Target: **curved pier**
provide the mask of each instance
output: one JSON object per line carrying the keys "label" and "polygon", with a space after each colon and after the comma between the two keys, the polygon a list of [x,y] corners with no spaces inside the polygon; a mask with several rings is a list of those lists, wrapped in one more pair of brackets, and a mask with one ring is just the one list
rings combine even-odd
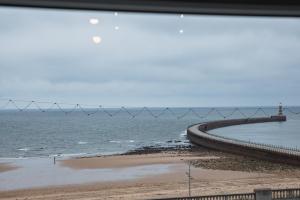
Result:
{"label": "curved pier", "polygon": [[249,124],[259,123],[274,122],[279,122],[286,121],[286,117],[281,115],[277,116],[272,116],[268,118],[253,118],[239,119],[223,120],[207,122],[191,125],[187,130],[187,136],[191,143],[209,148],[231,153],[248,156],[271,161],[291,164],[300,166],[300,150],[292,148],[288,148],[280,147],[273,145],[263,144],[244,141],[231,138],[224,137],[206,132],[213,129],[236,125]]}

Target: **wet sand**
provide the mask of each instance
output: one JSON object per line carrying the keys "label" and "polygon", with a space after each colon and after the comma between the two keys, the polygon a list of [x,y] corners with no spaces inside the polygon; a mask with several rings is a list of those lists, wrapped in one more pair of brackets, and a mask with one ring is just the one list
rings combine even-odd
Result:
{"label": "wet sand", "polygon": [[61,166],[69,167],[73,169],[88,169],[111,168],[119,168],[139,166],[145,165],[166,164],[174,164],[185,163],[189,161],[202,160],[219,159],[219,156],[195,156],[188,154],[183,154],[177,155],[166,153],[156,153],[158,154],[135,155],[128,155],[106,156],[100,157],[82,158],[72,159],[60,161]]}
{"label": "wet sand", "polygon": [[191,179],[192,195],[200,195],[251,192],[256,188],[268,187],[273,188],[277,188],[300,187],[300,169],[289,165],[275,164],[250,158],[201,149],[191,149],[189,150],[177,150],[153,152],[148,153],[139,152],[131,153],[127,155],[121,155],[86,158],[71,159],[64,161],[59,161],[59,165],[63,168],[71,169],[78,172],[91,169],[98,169],[115,168],[120,169],[146,165],[151,167],[158,164],[170,166],[169,170],[161,174],[153,174],[134,178],[127,180],[101,181],[90,183],[27,189],[0,192],[0,199],[43,199],[47,200],[54,199],[86,199],[146,199],[167,197],[188,196],[188,179],[186,174],[188,167],[187,162],[191,161],[192,165],[191,170],[192,181]]}
{"label": "wet sand", "polygon": [[[123,181],[100,183],[64,186],[60,187],[49,187],[37,189],[32,189],[4,192],[0,192],[0,199],[19,199],[29,197],[32,199],[43,199],[47,200],[54,199],[133,199],[146,199],[163,197],[186,196],[188,195],[188,180],[186,174],[187,166],[183,164],[176,164],[172,172],[161,175],[156,175],[128,181]],[[231,192],[247,192],[253,189],[252,183],[259,183],[260,180],[273,178],[273,176],[268,174],[264,174],[244,172],[239,172],[219,170],[211,170],[196,168],[192,168],[192,195],[200,195],[220,193]],[[250,187],[247,183],[251,183]]]}
{"label": "wet sand", "polygon": [[0,163],[0,173],[3,172],[14,170],[19,168],[9,163]]}

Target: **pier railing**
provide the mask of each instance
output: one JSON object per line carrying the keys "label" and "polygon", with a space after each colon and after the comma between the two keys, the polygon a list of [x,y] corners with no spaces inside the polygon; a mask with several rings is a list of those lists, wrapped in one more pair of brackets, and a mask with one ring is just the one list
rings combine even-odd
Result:
{"label": "pier railing", "polygon": [[296,188],[298,189],[282,189],[272,190],[272,199],[277,200],[294,199],[300,199],[300,188]]}
{"label": "pier railing", "polygon": [[247,147],[257,147],[265,149],[269,151],[271,151],[281,153],[286,153],[292,155],[296,155],[300,156],[300,149],[292,147],[283,146],[279,145],[275,145],[263,143],[261,143],[250,141],[241,140],[224,136],[222,136],[210,133],[205,133],[207,134],[221,139],[228,140],[238,143]]}
{"label": "pier railing", "polygon": [[271,122],[281,121],[285,121],[285,116],[273,116],[268,118],[246,118],[242,119],[222,120],[201,123],[188,127],[187,131],[187,135],[190,141],[195,144],[206,147],[237,154],[278,162],[282,162],[286,163],[300,166],[300,150],[296,148],[291,148],[268,144],[257,143],[249,141],[242,140],[221,136],[214,134],[206,132],[213,129],[236,125],[249,124]]}
{"label": "pier railing", "polygon": [[156,199],[157,200],[169,200],[173,199],[178,200],[295,200],[300,199],[300,188],[294,188],[292,189],[278,189],[274,190],[268,189],[262,189],[256,190],[255,189],[253,193],[244,193],[234,194],[214,195],[199,196],[183,197],[174,197],[170,198]]}
{"label": "pier railing", "polygon": [[[184,197],[166,198],[160,200],[163,200],[175,199],[178,200],[255,200],[255,193],[245,193],[241,194],[232,194],[216,195],[198,196]],[[159,200],[158,198],[157,200]]]}
{"label": "pier railing", "polygon": [[187,197],[173,198],[169,198],[163,200],[169,200],[173,199],[180,200],[255,200],[255,193],[245,193],[243,194],[237,194],[219,195],[215,195],[201,196]]}

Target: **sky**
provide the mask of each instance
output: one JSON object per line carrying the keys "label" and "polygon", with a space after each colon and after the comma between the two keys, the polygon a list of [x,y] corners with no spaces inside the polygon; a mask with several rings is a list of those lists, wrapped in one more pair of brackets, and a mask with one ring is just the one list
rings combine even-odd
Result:
{"label": "sky", "polygon": [[[162,106],[187,107],[198,106],[202,107],[229,106],[276,106],[281,102],[285,105],[300,105],[300,18],[239,17],[194,15],[132,13],[116,12],[78,11],[0,7],[0,98],[87,104],[108,106]],[[102,38],[100,43],[93,42],[93,37]],[[92,18],[98,20],[98,24],[89,23]]]}

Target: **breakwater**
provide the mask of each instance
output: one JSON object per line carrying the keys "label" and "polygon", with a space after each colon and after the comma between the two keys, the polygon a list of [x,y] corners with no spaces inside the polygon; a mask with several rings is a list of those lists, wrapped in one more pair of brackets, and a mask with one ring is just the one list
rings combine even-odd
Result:
{"label": "breakwater", "polygon": [[187,130],[187,136],[191,143],[202,146],[226,152],[242,155],[248,156],[271,161],[278,162],[286,163],[294,165],[300,165],[300,150],[293,148],[280,147],[273,145],[256,143],[248,141],[239,140],[231,138],[224,137],[206,132],[213,129],[220,128],[230,126],[248,124],[260,123],[275,122],[281,122],[286,121],[286,116],[270,116],[272,117],[254,118],[237,119],[223,120],[214,121],[199,123],[200,124],[191,125]]}

